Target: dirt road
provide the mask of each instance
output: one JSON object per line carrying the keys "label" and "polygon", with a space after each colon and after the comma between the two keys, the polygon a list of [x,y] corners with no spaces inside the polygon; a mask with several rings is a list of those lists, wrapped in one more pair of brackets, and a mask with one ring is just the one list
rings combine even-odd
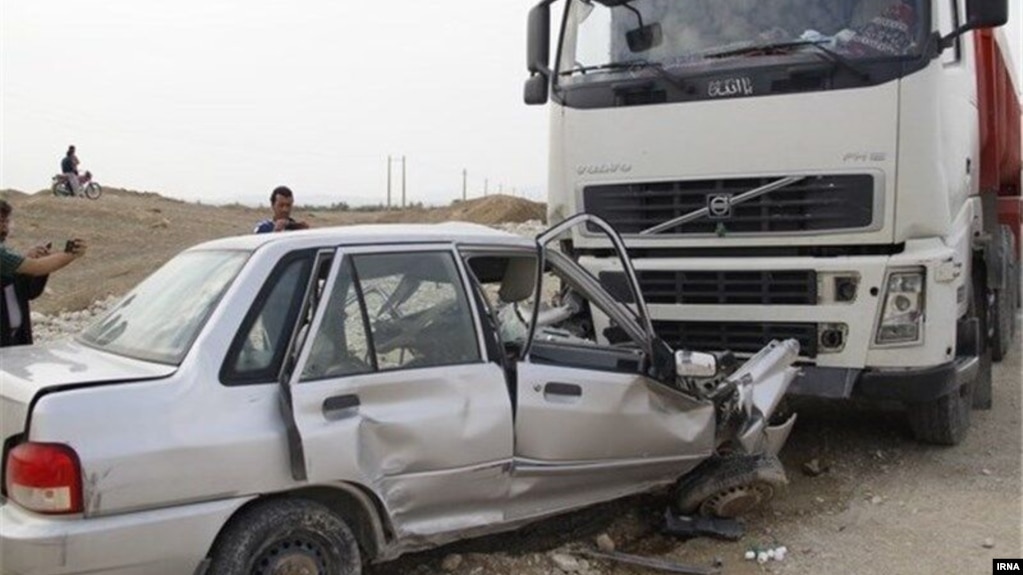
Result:
{"label": "dirt road", "polygon": [[[665,501],[652,496],[611,504],[547,522],[525,530],[409,556],[373,569],[374,575],[449,573],[457,575],[540,575],[576,572],[591,575],[652,575],[660,571],[588,560],[577,570],[558,569],[556,555],[577,545],[590,545],[597,534],[607,531],[624,551],[706,567],[721,559],[723,573],[749,574],[766,572],[790,574],[848,573],[862,574],[991,573],[991,558],[1023,557],[1021,485],[1021,352],[1018,341],[1012,354],[994,368],[994,409],[972,412],[973,425],[964,443],[952,448],[921,445],[913,440],[901,411],[816,402],[797,405],[800,420],[781,455],[791,482],[787,490],[767,509],[747,519],[746,536],[737,543],[700,538],[685,542],[658,534],[656,525]],[[748,548],[781,546],[789,549],[785,561],[760,565],[743,559]],[[816,458],[829,471],[812,478],[800,471],[804,463]]]}

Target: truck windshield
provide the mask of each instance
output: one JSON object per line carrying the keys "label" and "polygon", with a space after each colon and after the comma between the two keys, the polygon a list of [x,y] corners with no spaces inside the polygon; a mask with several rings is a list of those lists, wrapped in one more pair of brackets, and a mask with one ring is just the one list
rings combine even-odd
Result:
{"label": "truck windshield", "polygon": [[787,64],[786,59],[815,54],[848,66],[919,55],[925,40],[921,0],[635,0],[609,8],[593,0],[573,0],[567,14],[556,82],[562,87],[603,80],[630,73],[688,75],[726,66],[733,69],[740,58],[752,65],[758,65],[756,58],[770,55],[772,63]]}
{"label": "truck windshield", "polygon": [[248,257],[248,252],[234,251],[193,251],[180,254],[168,262],[125,296],[117,305],[79,335],[79,341],[105,351],[147,361],[177,365],[183,360],[194,340],[224,293]]}

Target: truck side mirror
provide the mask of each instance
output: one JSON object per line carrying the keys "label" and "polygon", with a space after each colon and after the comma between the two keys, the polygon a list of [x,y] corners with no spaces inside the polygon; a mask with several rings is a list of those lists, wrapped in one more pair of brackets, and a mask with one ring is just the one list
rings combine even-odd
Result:
{"label": "truck side mirror", "polygon": [[967,0],[966,5],[966,25],[972,29],[1000,27],[1008,22],[1008,0]]}
{"label": "truck side mirror", "polygon": [[550,47],[550,0],[545,0],[531,9],[528,17],[527,38],[527,68],[531,75],[525,84],[524,95],[524,100],[527,105],[541,105],[547,102],[548,91],[551,71],[548,64]]}
{"label": "truck side mirror", "polygon": [[948,35],[942,38],[941,49],[952,47],[955,39],[965,33],[975,29],[992,28],[1002,26],[1008,22],[1008,0],[966,0],[966,22]]}
{"label": "truck side mirror", "polygon": [[663,34],[661,26],[658,22],[626,32],[627,45],[632,53],[645,52],[663,43]]}
{"label": "truck side mirror", "polygon": [[537,73],[529,78],[525,83],[524,96],[524,100],[527,105],[541,105],[546,104],[548,97],[549,83],[547,77],[541,73]]}
{"label": "truck side mirror", "polygon": [[550,71],[548,66],[550,39],[550,7],[548,2],[542,2],[531,9],[528,18],[527,39],[527,69],[532,74],[542,73],[549,75]]}

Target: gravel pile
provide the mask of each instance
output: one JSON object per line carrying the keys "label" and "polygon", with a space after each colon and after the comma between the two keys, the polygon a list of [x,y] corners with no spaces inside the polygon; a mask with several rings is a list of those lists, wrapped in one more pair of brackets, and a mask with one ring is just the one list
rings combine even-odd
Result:
{"label": "gravel pile", "polygon": [[[32,312],[31,316],[35,343],[46,343],[69,337],[79,332],[117,303],[119,296],[110,296],[103,300],[96,301],[85,310],[66,312],[52,315],[48,315]],[[534,237],[546,228],[541,221],[533,220],[522,223],[501,224],[493,227],[509,232],[528,237]]]}

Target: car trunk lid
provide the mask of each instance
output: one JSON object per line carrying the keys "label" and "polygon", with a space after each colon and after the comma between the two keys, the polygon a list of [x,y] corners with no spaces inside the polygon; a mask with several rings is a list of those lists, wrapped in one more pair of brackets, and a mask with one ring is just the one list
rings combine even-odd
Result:
{"label": "car trunk lid", "polygon": [[24,431],[32,403],[41,394],[57,390],[162,378],[173,374],[177,366],[146,362],[99,351],[69,340],[45,345],[4,348],[0,355],[0,439],[5,441],[12,436]]}

